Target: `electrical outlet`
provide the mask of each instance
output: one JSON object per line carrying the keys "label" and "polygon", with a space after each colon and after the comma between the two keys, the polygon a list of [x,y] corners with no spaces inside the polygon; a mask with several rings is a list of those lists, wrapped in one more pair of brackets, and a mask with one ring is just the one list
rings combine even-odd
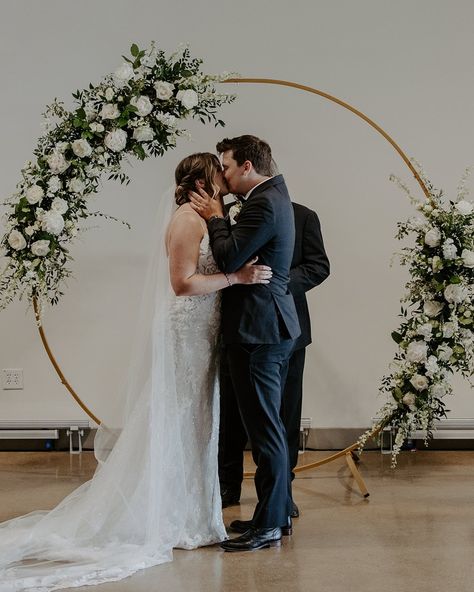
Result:
{"label": "electrical outlet", "polygon": [[2,369],[2,386],[3,390],[23,390],[23,369]]}

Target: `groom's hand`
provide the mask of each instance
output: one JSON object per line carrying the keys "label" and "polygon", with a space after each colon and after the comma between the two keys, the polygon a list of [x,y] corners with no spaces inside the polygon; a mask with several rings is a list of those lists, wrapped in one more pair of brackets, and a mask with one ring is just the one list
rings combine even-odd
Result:
{"label": "groom's hand", "polygon": [[216,217],[224,218],[223,208],[220,200],[210,197],[203,188],[197,187],[197,192],[193,191],[189,191],[190,205],[204,220],[209,221],[211,218]]}

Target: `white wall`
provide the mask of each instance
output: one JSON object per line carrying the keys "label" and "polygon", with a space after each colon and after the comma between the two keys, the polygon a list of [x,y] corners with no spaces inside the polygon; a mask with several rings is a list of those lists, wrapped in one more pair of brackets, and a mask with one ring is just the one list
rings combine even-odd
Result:
{"label": "white wall", "polygon": [[[270,2],[214,0],[132,1],[10,0],[1,4],[0,41],[2,91],[0,95],[0,193],[6,197],[13,189],[41,131],[40,112],[55,96],[70,102],[70,93],[114,70],[132,42],[144,45],[154,38],[163,49],[171,52],[181,41],[190,42],[193,55],[204,57],[207,72],[236,71],[245,76],[279,78],[314,86],[353,104],[385,128],[409,155],[421,160],[435,184],[452,194],[465,167],[474,161],[472,54],[474,7],[470,1],[316,1]],[[97,209],[133,223],[133,231],[102,221],[75,246],[75,276],[60,306],[48,312],[45,327],[50,343],[68,379],[95,413],[110,424],[119,422],[121,396],[147,253],[154,239],[151,232],[155,202],[170,184],[176,162],[191,151],[211,149],[225,135],[253,133],[269,140],[294,199],[319,211],[333,272],[327,282],[310,294],[315,343],[309,348],[305,385],[304,416],[312,416],[314,427],[354,427],[367,425],[382,401],[376,389],[395,351],[388,334],[395,328],[405,274],[399,267],[388,268],[395,244],[396,222],[411,215],[411,206],[388,178],[390,172],[409,178],[409,171],[391,147],[368,126],[340,107],[308,94],[280,87],[239,85],[237,103],[224,109],[225,131],[192,124],[193,142],[182,141],[177,149],[160,160],[132,164],[132,183],[127,189],[109,181],[96,199]],[[25,390],[0,392],[1,419],[80,418],[84,416],[54,375],[40,343],[30,311],[22,301],[0,313],[0,368],[24,367]],[[449,403],[453,417],[473,417],[473,394],[462,380],[456,380],[456,395]]]}

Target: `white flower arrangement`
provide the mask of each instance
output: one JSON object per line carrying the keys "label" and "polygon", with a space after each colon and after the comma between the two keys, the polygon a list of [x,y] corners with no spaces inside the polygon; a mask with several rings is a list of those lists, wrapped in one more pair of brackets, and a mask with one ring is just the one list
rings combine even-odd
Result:
{"label": "white flower arrangement", "polygon": [[446,416],[445,396],[453,392],[448,379],[451,374],[458,372],[470,381],[474,368],[474,334],[473,329],[474,307],[474,206],[467,198],[466,182],[470,171],[466,171],[458,188],[457,200],[445,202],[442,192],[435,190],[420,168],[420,175],[429,191],[429,203],[419,203],[400,180],[392,177],[405,192],[423,216],[398,224],[398,240],[410,235],[415,236],[415,246],[403,248],[400,256],[402,265],[408,265],[411,277],[406,286],[406,294],[402,300],[401,315],[402,321],[397,331],[392,333],[392,337],[399,347],[392,364],[393,372],[383,378],[380,391],[389,394],[389,400],[378,413],[376,425],[359,439],[360,448],[364,446],[373,430],[380,430],[389,425],[397,429],[392,457],[392,466],[396,465],[397,456],[406,438],[415,430],[424,430],[427,439],[431,437],[435,421]]}
{"label": "white flower arrangement", "polygon": [[176,145],[177,137],[186,135],[186,131],[177,127],[180,121],[190,117],[223,126],[224,122],[216,116],[219,107],[234,100],[233,96],[217,92],[216,83],[229,78],[230,74],[218,76],[204,74],[201,70],[202,61],[191,57],[187,46],[168,57],[153,44],[146,50],[141,50],[134,44],[131,48],[131,57],[98,84],[73,94],[76,105],[70,112],[58,101],[47,107],[45,114],[47,133],[39,139],[34,153],[37,160],[26,163],[16,193],[5,202],[10,208],[5,217],[6,232],[0,244],[7,259],[7,266],[0,275],[0,310],[17,297],[36,298],[40,312],[46,303],[56,304],[63,293],[65,281],[71,275],[69,245],[77,235],[81,219],[102,214],[88,210],[88,198],[97,192],[101,175],[127,184],[130,179],[120,170],[123,157],[133,155],[142,160],[150,156],[161,156]]}

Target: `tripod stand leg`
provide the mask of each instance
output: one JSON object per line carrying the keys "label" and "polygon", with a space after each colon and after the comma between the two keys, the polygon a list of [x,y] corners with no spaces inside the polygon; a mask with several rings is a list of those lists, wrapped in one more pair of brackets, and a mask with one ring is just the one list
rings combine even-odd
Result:
{"label": "tripod stand leg", "polygon": [[368,497],[370,495],[368,491],[364,481],[356,465],[353,460],[351,452],[347,452],[345,456],[346,457],[346,461],[353,476],[356,481],[361,492],[364,497]]}

